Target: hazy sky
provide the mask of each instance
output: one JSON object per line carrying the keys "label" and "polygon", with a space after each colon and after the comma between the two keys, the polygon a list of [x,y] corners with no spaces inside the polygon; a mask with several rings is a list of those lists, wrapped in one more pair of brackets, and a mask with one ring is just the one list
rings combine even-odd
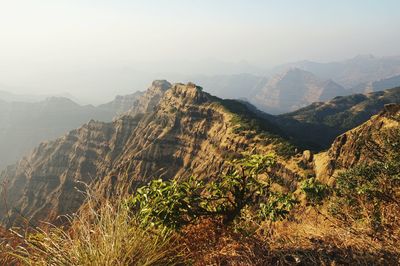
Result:
{"label": "hazy sky", "polygon": [[87,101],[98,102],[117,94],[141,89],[154,78],[168,78],[167,73],[195,74],[199,73],[212,74],[251,70],[253,65],[262,69],[276,64],[305,59],[320,61],[339,60],[361,54],[373,54],[379,56],[400,54],[400,0],[394,0],[198,0],[138,0],[0,0],[0,84],[15,92],[50,93],[68,92]]}

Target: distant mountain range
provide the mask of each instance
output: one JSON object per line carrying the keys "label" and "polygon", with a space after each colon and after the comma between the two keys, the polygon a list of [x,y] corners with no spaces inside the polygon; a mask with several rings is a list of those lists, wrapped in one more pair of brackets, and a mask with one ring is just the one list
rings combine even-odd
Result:
{"label": "distant mountain range", "polygon": [[255,105],[260,109],[268,113],[277,114],[293,111],[299,108],[304,107],[314,102],[329,100],[337,96],[344,96],[359,93],[365,93],[387,89],[400,86],[400,57],[375,57],[371,55],[361,55],[348,60],[335,62],[321,63],[306,61],[291,63],[276,67],[269,71],[264,76],[248,74],[243,74],[216,76],[188,76],[187,81],[191,79],[211,93],[219,97],[235,99],[245,99]]}
{"label": "distant mountain range", "polygon": [[18,94],[7,91],[13,88],[5,87],[8,90],[1,90],[5,88],[0,84],[0,99],[1,101],[10,102],[37,102],[42,101],[50,97],[62,97],[71,99],[75,101],[79,101],[80,100],[76,99],[71,95],[67,93],[65,93],[61,95],[50,95],[22,94]]}
{"label": "distant mountain range", "polygon": [[[208,92],[218,97],[226,99],[240,99],[248,101],[267,113],[280,114],[296,110],[317,101],[326,101],[338,96],[344,96],[359,93],[366,93],[400,86],[400,56],[382,57],[377,57],[370,55],[360,55],[347,60],[323,63],[308,61],[299,61],[278,66],[268,70],[264,69],[243,68],[232,70],[235,74],[212,75],[196,74],[189,75],[166,73],[161,75],[176,80],[186,82],[193,82],[204,88]],[[0,84],[0,99],[7,101],[19,101],[28,102],[44,100],[46,96],[20,95],[5,92],[14,89]],[[79,103],[79,100],[63,95],[75,101]],[[241,73],[236,71],[246,71],[250,73]]]}
{"label": "distant mountain range", "polygon": [[290,68],[299,68],[310,72],[323,79],[331,79],[333,80],[342,86],[348,89],[352,88],[360,84],[371,82],[382,79],[391,77],[400,74],[400,56],[384,57],[376,57],[372,55],[359,55],[355,57],[347,60],[333,62],[321,63],[309,61],[303,61],[291,63],[279,66],[273,69],[270,73],[278,73]]}
{"label": "distant mountain range", "polygon": [[316,101],[323,101],[328,100],[338,95],[345,95],[347,92],[343,87],[331,80],[322,80],[311,73],[298,68],[294,68],[277,75],[276,75],[268,81],[269,82],[254,95],[250,100],[252,102],[258,107],[271,113],[280,113],[295,110]]}

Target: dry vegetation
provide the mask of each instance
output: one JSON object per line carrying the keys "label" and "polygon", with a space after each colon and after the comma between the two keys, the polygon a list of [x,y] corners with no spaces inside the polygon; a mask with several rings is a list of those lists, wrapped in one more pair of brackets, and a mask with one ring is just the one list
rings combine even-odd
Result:
{"label": "dry vegetation", "polygon": [[[172,234],[164,232],[158,232],[140,227],[138,221],[130,214],[129,210],[121,205],[117,205],[106,202],[98,209],[89,207],[74,218],[71,227],[67,230],[51,226],[44,230],[38,228],[23,235],[15,232],[9,233],[2,246],[0,261],[3,265],[12,262],[23,265],[148,265],[175,265],[181,261],[181,251]],[[11,241],[18,244],[10,245]]]}
{"label": "dry vegetation", "polygon": [[[368,167],[349,171],[337,178],[337,185],[328,188],[314,180],[306,180],[295,193],[303,203],[296,205],[281,221],[273,219],[261,221],[245,207],[233,222],[226,223],[223,216],[200,216],[191,222],[180,227],[169,228],[155,223],[156,220],[149,219],[153,225],[145,224],[139,218],[138,213],[133,211],[129,199],[119,198],[112,201],[89,197],[86,206],[76,215],[69,218],[70,223],[67,229],[48,225],[45,229],[36,228],[23,231],[17,229],[0,231],[0,265],[396,265],[400,264],[400,237],[399,170],[397,156],[395,159],[376,166],[374,174],[368,177],[364,170],[371,173]],[[166,200],[166,206],[175,206],[184,197],[184,206],[188,206],[192,189],[181,189],[180,185],[165,183],[174,197],[167,193],[169,198],[153,198],[158,206]],[[145,212],[153,218],[160,214],[155,207],[152,212]],[[340,213],[331,211],[334,204],[340,207]],[[156,192],[160,186],[149,186],[150,192]],[[172,218],[180,220],[181,212],[177,211]],[[256,168],[244,162],[251,172]],[[148,197],[154,194],[142,192],[142,196]],[[227,195],[218,193],[214,195],[220,195],[225,199]],[[145,208],[153,208],[150,202]],[[155,197],[159,197],[160,193],[154,193]],[[217,191],[226,191],[226,187]],[[261,166],[257,163],[257,170]],[[229,197],[230,201],[236,197]]]}
{"label": "dry vegetation", "polygon": [[204,219],[195,224],[187,226],[177,233],[169,233],[141,228],[136,220],[129,213],[126,208],[116,208],[110,204],[106,204],[97,211],[91,210],[90,219],[87,215],[76,218],[70,230],[64,231],[58,228],[21,235],[3,231],[3,241],[9,245],[3,245],[0,259],[1,265],[11,265],[11,261],[18,265],[355,265],[395,265],[399,263],[400,241],[398,231],[393,235],[380,238],[363,230],[357,230],[334,218],[323,214],[310,207],[300,207],[285,221],[258,225],[246,223],[225,227],[220,220]]}

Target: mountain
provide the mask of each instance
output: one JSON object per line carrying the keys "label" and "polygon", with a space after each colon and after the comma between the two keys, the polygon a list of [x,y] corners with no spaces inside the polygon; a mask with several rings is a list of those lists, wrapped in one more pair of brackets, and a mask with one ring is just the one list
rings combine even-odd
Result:
{"label": "mountain", "polygon": [[187,77],[182,80],[191,81],[206,89],[207,92],[220,98],[237,99],[243,98],[250,99],[261,89],[266,85],[268,79],[265,77],[251,74],[241,73],[242,74],[206,76],[208,75],[198,75]]}
{"label": "mountain", "polygon": [[249,100],[262,110],[271,113],[280,113],[295,110],[317,101],[321,101],[328,100],[335,96],[347,94],[345,89],[331,80],[323,81],[311,73],[297,68],[293,68],[276,75],[268,81],[265,87],[258,91],[254,97]]}
{"label": "mountain", "polygon": [[9,164],[14,163],[24,155],[43,141],[57,138],[93,119],[107,122],[112,120],[115,116],[128,111],[134,106],[137,99],[142,93],[138,92],[131,95],[123,96],[119,96],[113,101],[97,107],[90,105],[80,105],[67,98],[61,97],[50,97],[44,100],[36,102],[14,102],[0,101],[0,169]]}
{"label": "mountain", "polygon": [[[289,147],[287,141],[278,136],[279,132],[271,122],[257,117],[245,104],[231,100],[222,100],[207,93],[193,83],[183,84],[178,83],[167,89],[153,87],[143,94],[146,101],[142,101],[140,111],[145,111],[119,117],[110,123],[92,121],[56,140],[42,143],[28,156],[15,165],[7,168],[2,174],[3,180],[8,180],[8,210],[4,204],[0,204],[0,217],[5,221],[7,212],[14,221],[19,217],[25,217],[36,223],[40,220],[56,220],[59,215],[70,214],[78,209],[84,201],[84,195],[77,190],[85,190],[84,182],[93,190],[102,195],[111,195],[121,189],[132,188],[148,180],[156,178],[170,179],[179,177],[184,178],[194,175],[200,178],[210,178],[220,172],[226,160],[236,156],[242,152],[252,150],[259,153],[265,153],[281,150],[286,147],[286,152],[295,153]],[[294,181],[296,164],[289,166],[285,154],[279,152],[278,162],[274,169],[283,177],[282,183]]]}
{"label": "mountain", "polygon": [[[398,141],[400,136],[400,104],[387,104],[382,111],[359,126],[337,137],[329,149],[325,152],[318,154],[315,158],[315,170],[318,178],[328,181],[334,179],[334,175],[338,170],[349,169],[358,165],[371,163],[378,161],[384,161],[389,155],[389,151],[393,150],[394,145],[398,145]],[[397,142],[389,142],[389,139],[393,139]]]}
{"label": "mountain", "polygon": [[383,109],[385,104],[394,103],[400,103],[400,87],[366,94],[356,94],[348,96],[337,97],[327,102],[317,102],[293,112],[278,116],[275,121],[285,132],[296,140],[300,140],[310,148],[319,150],[329,147],[335,137],[355,127],[368,120],[371,116],[376,114]]}
{"label": "mountain", "polygon": [[372,55],[359,55],[347,60],[334,62],[322,63],[307,61],[303,61],[286,64],[275,68],[271,73],[277,73],[289,68],[299,68],[311,72],[315,75],[323,79],[331,79],[347,89],[349,89],[359,85],[368,83],[394,76],[400,74],[400,56],[384,57],[376,57]]}

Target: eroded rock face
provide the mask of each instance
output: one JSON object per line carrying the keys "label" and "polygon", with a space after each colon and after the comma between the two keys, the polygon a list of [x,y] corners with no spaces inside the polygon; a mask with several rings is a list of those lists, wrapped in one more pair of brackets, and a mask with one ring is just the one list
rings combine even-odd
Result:
{"label": "eroded rock face", "polygon": [[374,161],[381,160],[386,157],[390,149],[387,149],[388,142],[386,143],[387,137],[391,134],[398,134],[395,132],[400,132],[400,104],[387,104],[382,111],[363,124],[337,137],[329,150],[316,156],[315,161],[317,176],[327,181],[337,171],[344,169],[348,169],[360,164],[367,164]]}
{"label": "eroded rock face", "polygon": [[[122,116],[110,123],[91,122],[55,141],[43,143],[31,154],[14,167],[10,168],[3,173],[3,178],[9,180],[8,191],[8,211],[4,204],[0,204],[0,218],[4,222],[8,212],[12,220],[16,221],[21,215],[29,219],[35,224],[40,220],[57,221],[59,215],[70,214],[78,209],[84,201],[84,195],[78,190],[85,190],[84,182],[96,193],[106,196],[111,196],[117,191],[127,192],[131,188],[155,178],[186,178],[192,175],[202,178],[215,178],[222,169],[226,159],[244,151],[253,151],[259,153],[268,153],[274,150],[276,137],[271,135],[267,137],[254,134],[250,137],[233,130],[237,126],[232,119],[234,115],[220,104],[221,100],[203,92],[200,88],[193,84],[171,84],[164,82],[152,86],[143,96],[143,100],[135,110],[131,110],[128,115]],[[275,171],[286,176],[289,184],[295,174],[293,170],[287,168],[281,159]]]}
{"label": "eroded rock face", "polygon": [[[65,136],[54,141],[40,144],[30,155],[22,160],[15,166],[3,172],[3,179],[8,180],[8,201],[14,210],[9,208],[13,220],[20,218],[20,214],[37,219],[45,217],[52,220],[61,214],[67,214],[69,210],[79,208],[85,196],[76,189],[84,191],[85,187],[82,182],[89,184],[96,181],[108,171],[113,161],[123,149],[123,144],[126,138],[125,132],[131,132],[136,125],[138,121],[131,117],[124,117],[112,123],[105,123],[92,121],[79,129],[71,131]],[[0,216],[4,216],[6,211],[4,204],[0,204]]]}

